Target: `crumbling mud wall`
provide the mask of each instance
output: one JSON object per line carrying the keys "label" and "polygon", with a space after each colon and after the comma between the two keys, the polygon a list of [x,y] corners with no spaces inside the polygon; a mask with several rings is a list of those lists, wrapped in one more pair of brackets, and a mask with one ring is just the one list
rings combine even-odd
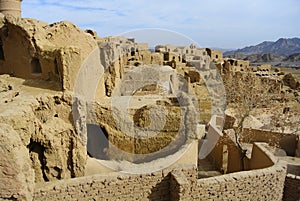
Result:
{"label": "crumbling mud wall", "polygon": [[[171,183],[173,187],[172,189],[177,189],[177,191],[172,191],[171,197],[175,200],[208,200],[212,199],[217,200],[276,200],[282,200],[284,183],[286,174],[286,164],[279,161],[275,161],[271,158],[268,158],[272,161],[272,166],[267,162],[265,168],[256,170],[233,173],[209,178],[194,180],[194,181],[182,174],[174,174]],[[266,154],[265,157],[271,156],[272,154],[266,152],[261,144],[257,143],[257,148],[261,150],[260,155],[264,150]]]}
{"label": "crumbling mud wall", "polygon": [[283,200],[286,201],[290,201],[299,200],[300,198],[300,165],[292,164],[288,164],[287,169],[287,174],[285,180],[284,193]]}
{"label": "crumbling mud wall", "polygon": [[210,178],[200,179],[196,181],[192,187],[190,187],[191,184],[183,177],[176,178],[177,182],[173,182],[178,185],[177,189],[183,189],[178,192],[171,191],[176,195],[171,196],[177,198],[173,200],[208,200],[212,199],[217,200],[261,200],[282,200],[283,187],[284,183],[285,173],[285,169],[281,165],[277,166],[274,166],[270,168],[248,172],[242,172],[219,176]]}
{"label": "crumbling mud wall", "polygon": [[11,16],[2,16],[0,26],[0,47],[1,51],[0,58],[0,74],[8,74],[22,78],[35,78],[47,80],[54,80],[61,84],[62,89],[68,90],[72,90],[74,80],[75,80],[81,64],[93,49],[97,47],[97,41],[89,34],[81,30],[75,25],[69,22],[65,21],[52,24],[48,24],[34,19],[15,18]]}
{"label": "crumbling mud wall", "polygon": [[32,200],[34,188],[34,172],[31,167],[31,163],[28,152],[26,148],[23,144],[18,134],[12,127],[6,124],[0,123],[0,159],[0,200]]}
{"label": "crumbling mud wall", "polygon": [[197,179],[197,168],[189,166],[183,166],[175,170],[166,170],[155,172],[150,174],[134,175],[118,175],[104,176],[98,175],[87,177],[73,179],[62,182],[52,182],[45,186],[40,186],[35,189],[34,200],[42,200],[48,198],[57,200],[74,199],[86,200],[95,199],[126,199],[131,200],[135,199],[156,200],[207,200],[211,199],[246,200],[282,200],[283,189],[286,172],[285,164],[280,163],[276,163],[270,167],[251,171],[241,172],[209,178],[201,179]]}
{"label": "crumbling mud wall", "polygon": [[[195,129],[198,122],[193,106],[188,101],[187,97],[177,97],[171,94],[160,95],[155,93],[162,89],[154,85],[143,84],[143,88],[136,87],[142,90],[136,92],[134,96],[120,96],[114,97],[112,105],[105,105],[100,102],[88,106],[94,111],[89,111],[88,114],[94,114],[86,121],[100,126],[105,133],[107,133],[107,137],[111,145],[118,149],[114,151],[106,153],[113,160],[112,156],[119,157],[113,159],[120,159],[124,157],[119,150],[136,155],[134,161],[140,161],[147,154],[151,154],[160,151],[164,152],[165,156],[176,152],[180,147],[189,142],[196,137]],[[125,103],[130,97],[130,104]],[[134,80],[136,85],[137,80]],[[134,159],[127,159],[131,161]]]}
{"label": "crumbling mud wall", "polygon": [[[34,180],[36,183],[70,178],[83,176],[86,162],[86,148],[77,134],[73,126],[72,111],[71,107],[72,101],[71,96],[56,91],[36,88],[32,87],[34,84],[40,87],[49,87],[52,85],[48,82],[36,81],[27,82],[21,79],[16,78],[12,78],[3,74],[0,78],[0,106],[1,110],[0,117],[0,122],[5,125],[10,125],[19,137],[25,150],[20,149],[24,155],[24,159],[16,158],[16,160],[24,161],[28,160],[31,161],[30,167],[34,169]],[[15,167],[14,163],[19,163],[16,161],[10,165]],[[6,146],[6,142],[0,144]],[[20,84],[25,83],[30,86]]]}
{"label": "crumbling mud wall", "polygon": [[241,141],[250,143],[257,142],[265,142],[272,146],[278,147],[282,149],[290,156],[294,156],[296,155],[297,145],[297,139],[298,135],[294,134],[284,133],[272,131],[265,130],[261,130],[249,128],[243,128],[243,133],[241,137]]}
{"label": "crumbling mud wall", "polygon": [[[115,87],[125,75],[127,71],[135,67],[140,67],[151,64],[154,65],[156,64],[161,65],[163,64],[163,54],[155,53],[150,52],[148,49],[139,50],[135,50],[139,44],[135,43],[132,43],[129,39],[125,39],[121,37],[115,37],[115,41],[104,42],[99,45],[100,49],[101,59],[101,63],[104,68],[104,74],[99,84],[98,88],[102,89],[104,83],[104,92],[99,90],[96,97],[102,98],[104,96],[111,97]],[[119,38],[121,41],[116,40]],[[105,39],[107,40],[111,38]]]}
{"label": "crumbling mud wall", "polygon": [[[104,175],[97,175],[90,177],[79,178],[60,182],[49,183],[48,185],[37,187],[34,194],[34,200],[43,200],[47,199],[52,200],[120,200],[170,200],[170,178],[171,170],[164,170],[149,174],[135,175]],[[195,175],[196,171],[195,167],[185,166],[182,171],[189,176]]]}
{"label": "crumbling mud wall", "polygon": [[[231,134],[227,132],[220,138],[212,150],[207,157],[210,162],[218,169],[222,172],[226,174],[226,173],[230,173],[237,172],[242,170],[242,162],[240,158],[241,151],[237,147],[235,142],[230,135]],[[249,169],[249,159],[248,161],[246,157],[244,160],[245,169]]]}
{"label": "crumbling mud wall", "polygon": [[285,182],[284,193],[283,200],[286,201],[292,201],[299,200],[300,198],[300,176],[295,175],[291,174],[287,174]]}
{"label": "crumbling mud wall", "polygon": [[39,79],[55,81],[60,84],[62,90],[72,91],[80,69],[85,60],[88,58],[93,50],[99,48],[101,55],[101,66],[98,68],[104,68],[105,72],[99,86],[101,90],[98,96],[101,97],[106,96],[110,97],[115,86],[120,80],[124,74],[124,68],[128,66],[138,66],[144,64],[163,64],[163,54],[155,53],[151,53],[147,48],[147,44],[138,44],[122,37],[97,38],[91,31],[84,31],[80,29],[75,25],[67,21],[49,24],[34,19],[16,18],[10,15],[6,16],[1,15],[0,20],[0,74],[8,74],[18,77],[28,79]]}

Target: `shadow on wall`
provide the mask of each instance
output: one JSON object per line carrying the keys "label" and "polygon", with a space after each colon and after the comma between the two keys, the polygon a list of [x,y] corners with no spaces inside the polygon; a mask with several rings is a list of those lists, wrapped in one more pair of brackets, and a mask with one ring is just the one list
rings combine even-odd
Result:
{"label": "shadow on wall", "polygon": [[98,125],[91,124],[87,124],[87,138],[88,136],[87,149],[88,155],[94,158],[102,160],[108,159],[107,153],[106,152],[108,148],[109,144],[108,138],[108,134],[106,130]]}
{"label": "shadow on wall", "polygon": [[55,81],[48,81],[37,79],[29,79],[25,80],[22,84],[26,86],[37,88],[46,89],[57,91],[61,91],[61,84]]}
{"label": "shadow on wall", "polygon": [[297,164],[288,164],[287,169],[287,173],[292,174],[298,176],[300,176],[300,164],[295,165]]}
{"label": "shadow on wall", "polygon": [[287,156],[292,156],[293,158],[296,154],[298,140],[297,139],[297,135],[291,134],[286,134],[278,132],[263,130],[244,128],[243,131],[243,135],[241,141],[250,143],[257,142],[265,142],[272,146],[275,146],[282,149],[286,152]]}
{"label": "shadow on wall", "polygon": [[[220,138],[217,144],[212,151],[208,156],[208,159],[217,169],[226,174],[236,172],[242,171],[242,168],[240,156],[241,156],[240,151],[232,139],[225,134],[222,138]],[[271,153],[264,147],[268,143],[262,143],[254,142],[252,146],[252,152],[250,157],[244,157],[244,170],[250,170],[270,167],[275,164],[275,160]]]}
{"label": "shadow on wall", "polygon": [[295,201],[300,200],[300,165],[288,164],[287,169],[287,173],[288,173],[285,179],[284,191],[283,200],[286,201]]}
{"label": "shadow on wall", "polygon": [[155,201],[159,200],[164,201],[169,201],[170,199],[170,175],[166,176],[158,183],[151,189],[151,194],[149,194],[148,199],[151,201]]}
{"label": "shadow on wall", "polygon": [[288,156],[292,156],[293,158],[296,154],[297,146],[297,136],[295,135],[289,135],[291,136],[287,136],[283,138],[279,141],[279,147],[285,151],[287,155]]}

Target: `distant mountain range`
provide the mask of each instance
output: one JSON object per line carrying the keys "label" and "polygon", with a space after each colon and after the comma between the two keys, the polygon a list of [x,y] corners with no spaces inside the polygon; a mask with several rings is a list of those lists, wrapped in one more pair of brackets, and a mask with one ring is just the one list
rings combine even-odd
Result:
{"label": "distant mountain range", "polygon": [[300,53],[300,38],[292,38],[284,39],[286,38],[281,38],[275,42],[266,41],[254,46],[251,46],[240,49],[229,51],[224,52],[224,55],[231,55],[235,54],[240,53],[247,55],[256,54],[266,54],[270,53],[273,54],[286,55],[286,56],[297,53]]}
{"label": "distant mountain range", "polygon": [[248,55],[237,53],[238,54],[230,55],[228,56],[230,57],[242,60],[248,60],[252,62],[252,63],[269,62],[278,62],[282,61],[287,62],[300,62],[300,53],[297,53],[287,56],[276,54],[270,54],[272,53],[264,54],[256,54]]}
{"label": "distant mountain range", "polygon": [[224,52],[224,56],[237,59],[244,60],[249,60],[253,64],[261,64],[268,63],[274,66],[283,67],[293,67],[300,68],[300,38],[296,38],[286,39],[282,38],[274,42],[266,41],[254,46],[251,46],[240,49],[229,51]]}

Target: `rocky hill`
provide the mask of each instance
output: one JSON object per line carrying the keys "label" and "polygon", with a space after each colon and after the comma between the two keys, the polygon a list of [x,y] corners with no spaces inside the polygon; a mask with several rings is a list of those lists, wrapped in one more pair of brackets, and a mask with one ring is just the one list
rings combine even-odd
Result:
{"label": "rocky hill", "polygon": [[245,47],[245,48],[225,52],[224,55],[231,55],[235,54],[240,53],[248,55],[257,54],[266,54],[270,53],[273,54],[286,55],[286,56],[297,53],[300,53],[300,38],[292,38],[284,39],[286,38],[281,38],[275,42],[267,41],[261,43],[257,45]]}
{"label": "rocky hill", "polygon": [[225,56],[227,57],[242,60],[249,60],[251,64],[255,65],[258,64],[270,64],[274,66],[281,67],[287,67],[296,68],[300,68],[300,53],[293,54],[288,56],[277,54],[267,53],[269,54],[254,54],[248,55],[240,53],[237,53],[235,54]]}
{"label": "rocky hill", "polygon": [[296,53],[291,55],[290,55],[286,57],[283,61],[296,62],[300,62],[300,53]]}
{"label": "rocky hill", "polygon": [[[293,39],[279,39],[276,43],[268,42],[264,42],[256,46],[247,47],[239,50],[226,52],[223,54],[227,57],[242,60],[249,60],[251,64],[255,65],[256,64],[263,64],[267,63],[279,67],[285,67],[300,68],[300,38],[295,38]],[[291,53],[298,50],[299,52],[295,53]],[[297,40],[299,48],[297,50]]]}
{"label": "rocky hill", "polygon": [[269,54],[253,54],[249,55],[240,53],[235,53],[237,54],[229,55],[226,57],[233,58],[241,60],[248,60],[252,63],[259,63],[276,62],[280,62],[284,60],[286,60],[288,61],[287,57],[283,55],[275,54],[267,53]]}

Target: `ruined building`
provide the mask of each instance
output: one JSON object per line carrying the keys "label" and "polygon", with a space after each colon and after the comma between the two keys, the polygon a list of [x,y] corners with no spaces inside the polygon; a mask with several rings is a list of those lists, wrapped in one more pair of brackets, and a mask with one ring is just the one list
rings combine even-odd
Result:
{"label": "ruined building", "polygon": [[[273,155],[268,144],[254,142],[248,146],[252,152],[247,156],[246,171],[240,171],[236,146],[228,134],[223,137],[222,128],[224,124],[222,114],[224,106],[220,72],[211,62],[222,63],[223,71],[241,71],[249,68],[248,62],[225,60],[220,51],[203,48],[197,48],[194,44],[184,47],[169,45],[158,45],[153,52],[149,51],[147,43],[136,43],[135,40],[122,37],[111,37],[101,38],[92,30],[84,31],[69,21],[48,24],[37,20],[20,18],[20,1],[10,1],[0,1],[1,12],[5,14],[0,16],[0,156],[0,199],[23,200],[192,200],[226,199],[231,200],[281,200],[284,192],[300,192],[294,188],[299,180],[297,166],[289,165],[291,175],[287,175],[286,165]],[[296,138],[284,135],[276,143],[286,149],[286,139],[294,141],[293,150],[289,147],[288,151],[299,153],[300,147]],[[251,131],[251,136],[259,141],[259,131]],[[288,76],[286,82],[293,82]]]}

